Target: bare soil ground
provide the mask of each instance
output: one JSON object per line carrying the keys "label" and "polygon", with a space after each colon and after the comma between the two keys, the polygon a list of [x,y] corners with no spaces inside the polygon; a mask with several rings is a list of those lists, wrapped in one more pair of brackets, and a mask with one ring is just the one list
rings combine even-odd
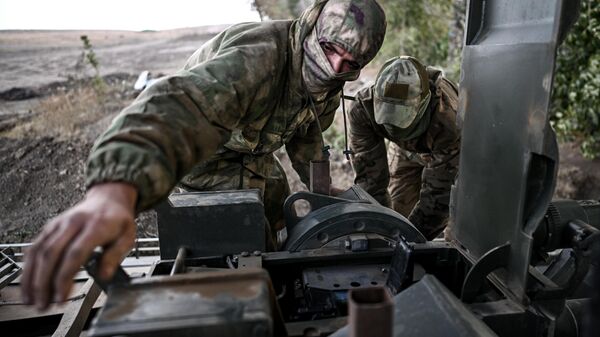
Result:
{"label": "bare soil ground", "polygon": [[[85,160],[96,137],[107,127],[114,116],[139,94],[133,88],[137,75],[146,69],[156,76],[177,70],[195,50],[223,27],[201,27],[157,32],[95,31],[0,31],[0,243],[30,241],[44,223],[80,200],[84,193],[83,177]],[[561,144],[561,165],[556,196],[560,198],[600,199],[600,160],[588,161],[582,158],[574,144]],[[352,169],[341,153],[343,146],[343,128],[342,115],[338,114],[333,130],[327,132],[328,142],[335,144],[332,156],[332,177],[336,186],[349,188],[353,179]],[[81,61],[82,45],[80,35],[87,35],[95,50],[106,86],[101,93],[92,81],[93,69]],[[138,237],[156,236],[155,217],[151,211],[138,217]],[[284,150],[277,153],[283,163],[294,192],[305,188],[291,168]],[[346,90],[351,93],[374,77],[376,69],[367,69],[359,80],[349,86]]]}

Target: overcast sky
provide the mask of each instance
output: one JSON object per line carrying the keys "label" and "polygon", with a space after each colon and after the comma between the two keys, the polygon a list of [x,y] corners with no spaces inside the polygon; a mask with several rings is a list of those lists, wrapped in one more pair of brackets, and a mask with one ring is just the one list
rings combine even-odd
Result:
{"label": "overcast sky", "polygon": [[220,24],[225,24],[249,21],[260,21],[259,14],[251,9],[251,0],[103,0],[0,0],[0,29],[98,29],[131,30],[159,30]]}

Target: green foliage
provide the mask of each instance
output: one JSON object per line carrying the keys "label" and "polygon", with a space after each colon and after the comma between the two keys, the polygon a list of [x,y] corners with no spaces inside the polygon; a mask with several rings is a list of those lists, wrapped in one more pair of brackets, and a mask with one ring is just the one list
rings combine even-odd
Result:
{"label": "green foliage", "polygon": [[106,88],[106,84],[103,79],[100,75],[100,65],[95,53],[92,45],[87,35],[81,35],[80,38],[83,44],[82,59],[88,63],[93,69],[95,74],[93,78],[93,86],[95,91],[99,94],[103,94]]}
{"label": "green foliage", "polygon": [[345,149],[346,144],[344,135],[343,128],[333,127],[331,127],[323,132],[323,137],[326,145],[330,145],[329,146],[336,151],[340,151]]}
{"label": "green foliage", "polygon": [[384,44],[375,62],[380,63],[392,57],[399,55],[410,55],[418,58],[429,64],[445,66],[447,62],[449,42],[449,29],[452,19],[452,6],[450,1],[444,0],[414,1],[410,0],[378,0],[386,12],[388,27]]}
{"label": "green foliage", "polygon": [[[450,79],[457,80],[460,66],[460,53],[461,49],[464,23],[465,0],[452,1],[440,0],[415,1],[410,0],[377,0],[386,12],[388,26],[384,43],[381,50],[372,64],[377,67],[383,64],[389,58],[400,55],[409,55],[417,57],[427,64],[443,68]],[[253,4],[263,19],[289,19],[297,17],[301,12],[312,1],[306,0],[254,0]]]}
{"label": "green foliage", "polygon": [[267,19],[292,19],[298,16],[299,12],[296,10],[299,0],[254,0],[251,6],[257,10],[262,20]]}
{"label": "green foliage", "polygon": [[[551,123],[562,141],[576,141],[581,143],[582,153],[589,158],[600,157],[600,7],[597,0],[582,0],[581,16],[559,49],[557,59],[557,69],[554,80]],[[466,0],[428,0],[420,1],[402,0],[378,0],[386,12],[388,27],[383,46],[371,66],[378,67],[389,58],[399,55],[411,55],[421,59],[425,64],[441,67],[452,81],[459,82],[460,59],[465,22]],[[254,4],[264,18],[285,19],[297,17],[301,8],[311,1],[305,0],[255,0]],[[340,136],[331,130],[332,134],[326,134],[336,146],[339,142]]]}
{"label": "green foliage", "polygon": [[557,58],[557,68],[554,81],[551,122],[561,140],[565,140],[581,142],[582,154],[588,158],[595,158],[600,156],[600,7],[595,0],[583,0],[580,16],[563,43],[559,48]]}
{"label": "green foliage", "polygon": [[435,66],[443,69],[447,77],[454,81],[458,81],[459,74],[466,5],[464,0],[455,1],[439,0],[416,1],[406,0],[378,0],[386,12],[388,27],[383,47],[374,61],[375,65],[380,65],[389,58],[400,55],[410,55],[416,57],[426,64]]}

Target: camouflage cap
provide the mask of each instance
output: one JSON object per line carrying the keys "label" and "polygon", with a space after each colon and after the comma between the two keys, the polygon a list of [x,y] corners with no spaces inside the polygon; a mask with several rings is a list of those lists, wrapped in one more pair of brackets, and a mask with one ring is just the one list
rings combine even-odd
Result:
{"label": "camouflage cap", "polygon": [[375,0],[329,0],[324,6],[316,24],[317,35],[320,42],[329,42],[339,45],[352,55],[362,68],[376,55],[381,46],[384,39],[386,28],[386,20],[384,11]]}
{"label": "camouflage cap", "polygon": [[387,61],[379,72],[373,89],[374,105],[374,116],[377,123],[390,125],[401,129],[405,129],[415,125],[417,121],[421,119],[429,103],[431,95],[426,68],[415,58],[408,56],[402,56],[393,58]]}

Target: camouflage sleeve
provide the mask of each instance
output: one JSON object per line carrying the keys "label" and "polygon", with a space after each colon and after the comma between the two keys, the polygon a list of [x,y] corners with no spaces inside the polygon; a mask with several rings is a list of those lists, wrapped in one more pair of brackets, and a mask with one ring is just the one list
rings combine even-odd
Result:
{"label": "camouflage sleeve", "polygon": [[[167,195],[174,186],[192,167],[213,155],[228,138],[232,129],[242,123],[251,104],[262,97],[267,95],[271,79],[276,77],[277,60],[272,52],[258,48],[250,50],[244,46],[236,49],[231,48],[207,61],[198,63],[170,76],[163,78],[142,92],[134,102],[120,113],[109,128],[96,142],[88,160],[86,175],[86,186],[108,181],[122,181],[136,186],[139,195],[137,207],[138,211],[150,208]],[[262,69],[258,72],[248,72],[247,69]]]}
{"label": "camouflage sleeve", "polygon": [[438,88],[438,92],[441,96],[439,106],[433,118],[428,137],[428,144],[431,149],[431,153],[422,157],[427,164],[423,170],[422,177],[422,184],[419,199],[408,218],[414,224],[423,231],[424,235],[429,239],[433,239],[442,231],[446,224],[449,211],[450,190],[456,176],[458,169],[460,142],[460,132],[456,125],[456,113],[458,100],[456,91],[446,83],[442,83]]}
{"label": "camouflage sleeve", "polygon": [[372,126],[369,115],[373,108],[371,99],[363,100],[359,97],[349,110],[350,136],[350,142],[351,148],[354,153],[352,159],[353,168],[356,176],[354,182],[370,194],[380,203],[388,208],[391,204],[390,196],[387,189],[390,180],[390,176],[387,159],[387,153],[384,138],[378,135]]}
{"label": "camouflage sleeve", "polygon": [[329,128],[333,122],[336,110],[339,105],[339,98],[334,98],[328,102],[319,118],[320,126],[322,130],[319,129],[319,125],[315,122],[311,123],[297,131],[293,138],[286,145],[286,150],[290,158],[293,167],[298,174],[302,182],[308,187],[310,176],[310,160],[323,160],[323,153],[322,132]]}

